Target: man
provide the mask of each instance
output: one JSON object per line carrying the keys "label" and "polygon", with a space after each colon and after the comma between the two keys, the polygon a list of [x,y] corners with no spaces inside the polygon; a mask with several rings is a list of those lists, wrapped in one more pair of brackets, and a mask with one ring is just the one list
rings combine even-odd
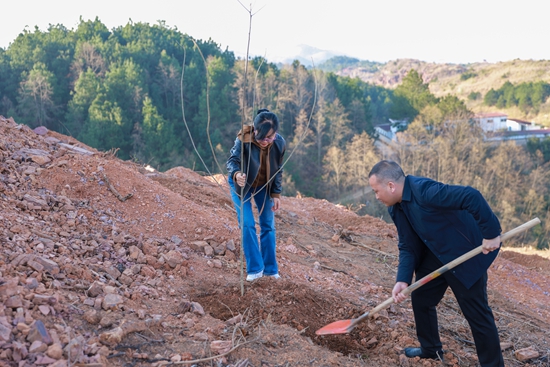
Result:
{"label": "man", "polygon": [[405,176],[400,166],[393,161],[383,160],[376,164],[369,173],[369,183],[379,201],[386,205],[398,232],[399,261],[396,283],[392,291],[392,297],[397,304],[407,298],[401,292],[412,283],[413,272],[418,280],[470,250],[482,245],[483,252],[412,292],[411,298],[420,348],[405,348],[406,357],[442,359],[443,353],[439,335],[436,308],[447,288],[451,288],[472,331],[480,364],[484,367],[504,367],[497,328],[487,298],[487,269],[495,258],[500,247],[500,223],[482,195],[472,187],[448,185],[423,177]]}

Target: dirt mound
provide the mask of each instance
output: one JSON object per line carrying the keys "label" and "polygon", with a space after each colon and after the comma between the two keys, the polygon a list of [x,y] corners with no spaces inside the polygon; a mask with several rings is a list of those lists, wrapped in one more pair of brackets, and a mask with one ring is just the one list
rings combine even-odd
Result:
{"label": "dirt mound", "polygon": [[[350,335],[316,336],[315,330],[333,321],[358,317],[390,297],[397,265],[397,235],[394,226],[368,216],[361,217],[343,207],[312,198],[282,197],[282,209],[276,214],[278,258],[282,279],[262,278],[252,283],[241,282],[240,234],[223,176],[204,177],[181,166],[163,173],[116,158],[115,152],[102,153],[63,135],[42,130],[34,131],[9,119],[0,119],[0,366],[148,366],[181,361],[200,366],[430,366],[442,365],[435,361],[406,360],[401,348],[417,344],[410,301],[391,306],[358,326]],[[547,262],[528,263],[503,251],[489,271],[489,301],[494,310],[502,341],[510,346],[505,352],[507,366],[548,366],[550,283]],[[453,296],[449,291],[438,309],[447,366],[477,366],[472,338]],[[525,362],[516,358],[516,350],[532,346],[540,355]]]}

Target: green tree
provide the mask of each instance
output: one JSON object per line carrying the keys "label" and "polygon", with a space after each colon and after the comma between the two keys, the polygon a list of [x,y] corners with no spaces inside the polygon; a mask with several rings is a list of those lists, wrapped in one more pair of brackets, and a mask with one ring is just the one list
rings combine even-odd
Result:
{"label": "green tree", "polygon": [[45,126],[51,128],[51,124],[53,120],[54,112],[56,107],[53,98],[53,89],[52,85],[55,84],[55,76],[48,70],[44,64],[40,63],[36,63],[30,73],[25,77],[21,83],[18,98],[18,115],[20,122],[25,123],[32,127],[41,126]]}
{"label": "green tree", "polygon": [[412,68],[403,79],[401,84],[396,87],[394,94],[394,104],[390,110],[392,117],[399,119],[408,118],[411,122],[421,110],[428,105],[434,105],[437,101],[434,95],[430,92],[428,83],[424,83],[420,74]]}
{"label": "green tree", "polygon": [[83,142],[100,150],[119,149],[119,157],[122,159],[129,159],[132,146],[131,138],[132,132],[132,124],[127,119],[122,109],[117,102],[109,100],[105,94],[99,93],[90,107],[89,111],[88,120],[83,129],[81,136]]}
{"label": "green tree", "polygon": [[102,81],[91,68],[87,71],[81,73],[75,84],[74,90],[72,94],[73,98],[69,101],[67,110],[66,121],[64,125],[64,129],[61,131],[78,139],[81,139],[80,135],[88,118],[89,109],[92,103],[100,92],[102,87]]}
{"label": "green tree", "polygon": [[179,154],[181,147],[181,141],[175,133],[175,129],[173,124],[163,118],[159,113],[149,97],[146,97],[143,102],[143,123],[141,126],[141,134],[137,136],[135,131],[134,136],[139,140],[135,141],[135,145],[133,150],[135,154],[142,162],[146,162],[160,170],[164,170],[170,167],[174,162]]}

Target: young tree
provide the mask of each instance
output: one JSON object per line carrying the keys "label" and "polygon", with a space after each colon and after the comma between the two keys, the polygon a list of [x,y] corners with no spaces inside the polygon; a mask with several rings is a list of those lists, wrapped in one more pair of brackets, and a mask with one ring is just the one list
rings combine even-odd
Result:
{"label": "young tree", "polygon": [[329,184],[328,187],[334,193],[329,196],[339,197],[341,193],[341,186],[344,179],[346,158],[344,152],[337,146],[330,146],[327,151],[325,155],[323,160],[324,164],[324,177]]}
{"label": "young tree", "polygon": [[338,147],[343,147],[348,139],[352,132],[350,127],[350,123],[348,115],[337,97],[333,102],[328,104],[327,113],[327,118],[329,123],[330,145]]}
{"label": "young tree", "polygon": [[367,185],[368,185],[368,174],[373,165],[381,159],[374,145],[374,140],[365,132],[360,133],[362,134],[355,135],[346,147],[345,152],[346,162],[345,160],[346,184],[355,189]]}

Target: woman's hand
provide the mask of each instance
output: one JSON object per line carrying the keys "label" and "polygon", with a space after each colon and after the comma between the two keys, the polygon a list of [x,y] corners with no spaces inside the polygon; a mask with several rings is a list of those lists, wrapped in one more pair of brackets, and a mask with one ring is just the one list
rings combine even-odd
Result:
{"label": "woman's hand", "polygon": [[246,174],[240,172],[235,175],[236,181],[237,184],[241,187],[245,186],[246,182]]}
{"label": "woman's hand", "polygon": [[395,303],[399,303],[403,301],[407,298],[407,296],[402,294],[401,292],[408,287],[408,284],[404,282],[397,282],[394,287],[392,291],[392,296],[394,300]]}
{"label": "woman's hand", "polygon": [[273,197],[273,202],[272,211],[275,212],[280,208],[280,199],[279,197],[275,197],[274,199]]}

